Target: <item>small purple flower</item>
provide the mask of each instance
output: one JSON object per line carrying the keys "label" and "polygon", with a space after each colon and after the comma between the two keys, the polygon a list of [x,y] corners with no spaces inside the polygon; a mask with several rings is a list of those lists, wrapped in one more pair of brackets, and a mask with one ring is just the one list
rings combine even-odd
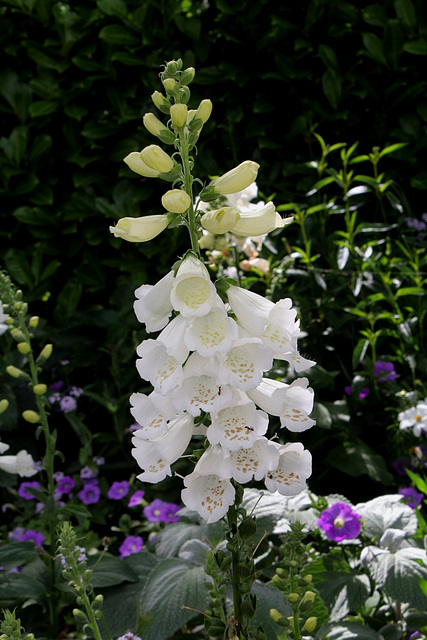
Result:
{"label": "small purple flower", "polygon": [[389,380],[394,380],[397,378],[397,374],[394,368],[394,364],[392,362],[384,361],[376,361],[374,367],[374,375],[378,380],[379,382],[383,382]]}
{"label": "small purple flower", "polygon": [[56,487],[55,490],[59,495],[67,494],[71,492],[75,485],[75,483],[72,477],[68,476],[63,476],[58,482]]}
{"label": "small purple flower", "polygon": [[421,504],[424,498],[424,494],[411,487],[406,488],[402,488],[398,490],[398,494],[402,495],[402,501],[404,502],[414,509]]}
{"label": "small purple flower", "polygon": [[33,541],[35,545],[42,546],[44,539],[44,535],[40,532],[30,529],[25,530],[25,529],[21,527],[16,527],[13,531],[9,533],[9,539],[13,541]]}
{"label": "small purple flower", "polygon": [[81,397],[79,396],[83,394],[83,389],[80,388],[75,386],[71,386],[68,391],[68,394],[73,397],[76,398]]}
{"label": "small purple flower", "polygon": [[180,518],[175,514],[181,507],[172,503],[165,502],[159,499],[155,499],[151,504],[144,508],[143,512],[145,517],[151,522],[163,522],[165,523],[178,521]]}
{"label": "small purple flower", "polygon": [[138,552],[142,549],[143,541],[142,537],[138,536],[127,536],[119,548],[120,559],[122,558]]}
{"label": "small purple flower", "polygon": [[94,456],[93,459],[93,461],[96,465],[101,466],[104,464],[105,464],[105,458],[101,456]]}
{"label": "small purple flower", "polygon": [[131,497],[129,501],[128,506],[131,507],[140,505],[145,494],[146,493],[142,490],[137,490]]}
{"label": "small purple flower", "polygon": [[[412,218],[408,217],[404,219],[408,225],[409,226],[419,231],[426,229],[427,224],[423,221],[418,220],[417,218]],[[424,218],[424,213],[423,216]]]}
{"label": "small purple flower", "polygon": [[78,494],[78,496],[83,504],[87,505],[96,503],[99,501],[101,494],[101,490],[96,482],[87,482]]}
{"label": "small purple flower", "polygon": [[63,386],[64,385],[64,381],[59,381],[55,383],[54,383],[49,386],[49,388],[55,391],[59,391]]}
{"label": "small purple flower", "polygon": [[93,470],[88,466],[86,464],[80,471],[80,478],[84,481],[92,480],[96,478],[98,472]]}
{"label": "small purple flower", "polygon": [[77,407],[77,403],[74,397],[70,396],[65,396],[60,399],[60,411],[66,413],[74,411]]}
{"label": "small purple flower", "polygon": [[367,397],[369,395],[370,391],[370,389],[366,387],[363,387],[359,392],[359,398],[363,399]]}
{"label": "small purple flower", "polygon": [[55,392],[51,394],[48,399],[51,404],[53,404],[57,402],[59,403],[61,400],[61,396],[59,392]]}
{"label": "small purple flower", "polygon": [[[81,547],[78,545],[76,545],[75,550],[77,549],[79,551],[79,555],[77,559],[77,562],[82,562],[87,560],[87,557],[85,548]],[[64,568],[67,566],[67,562],[64,556],[60,555],[59,557],[61,564]]]}
{"label": "small purple flower", "polygon": [[131,632],[129,632],[131,631],[127,632],[122,636],[117,639],[118,640],[141,640],[141,638],[140,638]]}
{"label": "small purple flower", "polygon": [[120,500],[128,494],[129,490],[129,485],[128,481],[115,481],[109,489],[107,494],[110,499],[116,500]]}
{"label": "small purple flower", "polygon": [[336,502],[327,509],[322,512],[317,522],[319,527],[324,531],[327,538],[337,542],[346,539],[354,539],[359,535],[361,527],[361,516],[352,510],[350,505],[344,503]]}
{"label": "small purple flower", "polygon": [[33,481],[29,482],[22,482],[19,487],[18,492],[17,492],[20,497],[26,500],[32,500],[36,499],[36,496],[32,494],[27,491],[27,488],[31,488],[39,490],[40,489],[41,491],[41,486],[39,482],[37,481]]}

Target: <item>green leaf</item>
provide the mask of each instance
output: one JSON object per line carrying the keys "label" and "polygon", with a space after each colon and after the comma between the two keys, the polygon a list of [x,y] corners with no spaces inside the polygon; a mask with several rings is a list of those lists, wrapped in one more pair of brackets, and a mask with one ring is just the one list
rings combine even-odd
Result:
{"label": "green leaf", "polygon": [[414,55],[427,55],[427,39],[423,37],[418,39],[407,42],[403,45],[403,50]]}
{"label": "green leaf", "polygon": [[59,104],[60,103],[52,101],[46,100],[43,100],[31,103],[29,110],[31,117],[39,117],[48,115],[57,111]]}
{"label": "green leaf", "polygon": [[129,29],[121,25],[108,25],[102,28],[98,36],[102,40],[104,40],[113,44],[122,44],[127,46],[134,45],[139,43],[139,39],[136,34],[132,33]]}
{"label": "green leaf", "polygon": [[126,3],[121,0],[97,0],[97,5],[100,10],[107,15],[111,16],[115,16],[125,20],[128,18],[128,9]]}
{"label": "green leaf", "polygon": [[384,52],[383,43],[377,35],[373,33],[365,33],[362,35],[363,43],[369,56],[377,62],[387,66],[387,59]]}
{"label": "green leaf", "polygon": [[375,631],[369,627],[357,622],[342,622],[338,623],[330,622],[321,626],[319,630],[317,631],[316,636],[320,638],[328,638],[328,640],[381,640],[381,636]]}
{"label": "green leaf", "polygon": [[369,342],[366,338],[362,338],[358,340],[358,341],[353,351],[352,360],[352,364],[354,371],[358,366],[359,364],[363,362],[367,351],[369,347]]}
{"label": "green leaf", "polygon": [[370,593],[370,582],[368,576],[356,572],[340,571],[329,571],[325,573],[317,574],[315,584],[320,593],[322,599],[330,612],[330,621],[338,621],[342,619],[351,611],[355,611],[362,606]]}
{"label": "green leaf", "polygon": [[95,565],[92,575],[91,582],[95,589],[105,587],[117,585],[123,582],[137,582],[138,576],[130,566],[117,557],[107,553],[103,555],[98,563],[99,557],[95,557],[91,556],[88,565],[89,570]]}
{"label": "green leaf", "polygon": [[0,549],[0,564],[6,563],[10,568],[18,566],[37,557],[37,553],[35,547],[34,542],[28,541],[13,541],[3,545]]}
{"label": "green leaf", "polygon": [[398,289],[395,294],[396,297],[400,297],[408,295],[414,295],[421,296],[425,295],[425,291],[423,288],[419,287],[405,287]]}
{"label": "green leaf", "polygon": [[140,597],[140,609],[143,616],[147,617],[150,628],[147,632],[142,632],[143,640],[167,640],[186,623],[197,615],[194,609],[202,611],[208,607],[209,599],[205,584],[208,579],[202,567],[197,567],[178,558],[170,558],[160,561],[150,574]]}
{"label": "green leaf", "polygon": [[379,152],[379,158],[384,157],[382,156],[387,155],[407,146],[408,143],[395,143],[393,144],[388,146],[383,149]]}
{"label": "green leaf", "polygon": [[365,443],[361,443],[345,447],[341,445],[333,449],[327,457],[327,461],[333,466],[343,472],[353,477],[358,477],[365,474],[374,480],[388,486],[393,484],[393,477],[387,469],[384,459],[378,454],[373,453]]}
{"label": "green leaf", "polygon": [[406,26],[411,29],[415,28],[417,24],[417,18],[414,6],[411,0],[395,0],[394,3],[396,14],[400,21]]}
{"label": "green leaf", "polygon": [[340,101],[342,92],[342,84],[341,80],[339,76],[334,70],[329,69],[322,75],[322,88],[325,96],[333,108],[336,110]]}

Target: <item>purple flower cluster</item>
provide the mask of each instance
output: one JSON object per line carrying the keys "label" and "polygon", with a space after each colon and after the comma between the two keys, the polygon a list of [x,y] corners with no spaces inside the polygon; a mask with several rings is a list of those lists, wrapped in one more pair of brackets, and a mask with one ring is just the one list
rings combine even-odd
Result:
{"label": "purple flower cluster", "polygon": [[336,502],[327,509],[322,512],[317,522],[319,527],[324,531],[327,538],[337,542],[347,539],[354,539],[359,535],[361,528],[361,516],[352,510],[350,505],[340,502]]}
{"label": "purple flower cluster", "polygon": [[374,375],[378,380],[379,382],[383,382],[397,379],[397,374],[394,368],[394,363],[387,361],[376,361],[374,367]]}
{"label": "purple flower cluster", "polygon": [[32,529],[25,529],[22,527],[18,527],[10,532],[8,536],[10,541],[32,541],[35,545],[40,546],[42,545],[44,540],[44,536],[42,533]]}
{"label": "purple flower cluster", "polygon": [[42,489],[40,483],[37,481],[25,481],[20,484],[17,492],[20,497],[26,500],[35,500],[36,496],[26,490],[32,488],[41,491]]}
{"label": "purple flower cluster", "polygon": [[424,494],[411,487],[403,488],[398,490],[398,494],[402,495],[402,500],[411,507],[415,509],[421,504],[425,497]]}
{"label": "purple flower cluster", "polygon": [[122,558],[138,552],[142,549],[143,545],[143,541],[142,537],[138,536],[127,536],[124,541],[119,548],[119,552],[120,558]]}
{"label": "purple flower cluster", "polygon": [[49,397],[49,402],[56,407],[57,410],[64,413],[73,412],[77,407],[77,398],[83,393],[83,389],[72,385],[63,391],[64,381],[59,381],[49,386],[53,392]]}
{"label": "purple flower cluster", "polygon": [[143,512],[148,521],[153,522],[160,522],[165,523],[176,522],[180,520],[180,517],[176,514],[181,508],[179,505],[172,503],[165,502],[159,499],[154,499],[152,503],[144,508]]}

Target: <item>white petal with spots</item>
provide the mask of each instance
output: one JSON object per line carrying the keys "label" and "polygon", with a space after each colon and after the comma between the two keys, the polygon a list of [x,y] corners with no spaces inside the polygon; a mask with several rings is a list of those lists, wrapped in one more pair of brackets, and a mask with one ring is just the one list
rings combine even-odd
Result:
{"label": "white petal with spots", "polygon": [[228,317],[224,306],[213,309],[207,314],[202,317],[194,319],[188,328],[185,335],[185,342],[188,348],[192,351],[197,351],[202,357],[214,357],[217,353],[227,351],[237,338],[238,332],[237,324],[233,319]]}
{"label": "white petal with spots", "polygon": [[179,385],[182,379],[182,367],[175,357],[168,354],[164,344],[156,340],[149,339],[142,342],[137,349],[137,354],[142,357],[136,361],[136,366],[139,373],[142,378],[151,382],[156,392],[164,395],[169,393]]}
{"label": "white petal with spots", "polygon": [[310,452],[304,449],[302,443],[291,443],[284,445],[275,444],[280,455],[278,464],[276,469],[268,471],[265,477],[265,484],[268,490],[272,492],[278,491],[281,495],[288,496],[293,496],[298,494],[306,488],[306,480],[310,477],[312,470],[312,458]]}
{"label": "white petal with spots", "polygon": [[208,523],[215,523],[226,515],[230,506],[234,503],[235,495],[235,490],[229,480],[223,480],[214,475],[200,475],[195,472],[184,478],[185,487],[182,491],[181,495],[183,503],[190,509],[197,512]]}
{"label": "white petal with spots", "polygon": [[262,435],[266,433],[268,426],[268,415],[263,411],[257,410],[254,403],[250,402],[242,405],[227,407],[221,410],[217,413],[211,415],[211,424],[207,429],[206,436],[211,444],[219,444],[224,448],[230,450],[235,450],[252,447],[255,441]]}

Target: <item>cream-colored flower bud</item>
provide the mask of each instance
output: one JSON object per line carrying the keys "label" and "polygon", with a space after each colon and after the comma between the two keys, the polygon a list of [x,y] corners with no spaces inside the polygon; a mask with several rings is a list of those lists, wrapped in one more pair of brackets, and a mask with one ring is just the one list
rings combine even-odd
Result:
{"label": "cream-colored flower bud", "polygon": [[0,414],[1,414],[7,409],[9,405],[9,401],[6,399],[1,399],[0,402]]}
{"label": "cream-colored flower bud", "polygon": [[237,209],[232,207],[223,207],[219,209],[209,211],[202,216],[200,222],[203,228],[213,234],[220,235],[229,232],[236,224],[240,218],[240,215]]}
{"label": "cream-colored flower bud", "polygon": [[20,342],[25,340],[25,337],[21,330],[17,328],[15,328],[10,331],[10,335],[17,341]]}
{"label": "cream-colored flower bud", "polygon": [[191,199],[189,195],[184,190],[180,189],[173,189],[168,191],[163,195],[161,200],[162,204],[167,211],[174,213],[183,213],[188,210],[191,204]]}
{"label": "cream-colored flower bud", "polygon": [[153,169],[144,163],[142,160],[139,152],[132,152],[124,158],[124,162],[128,165],[130,169],[136,173],[145,177],[157,177],[160,172]]}
{"label": "cream-colored flower bud", "polygon": [[176,91],[177,87],[177,85],[176,81],[172,78],[167,78],[163,81],[163,85],[167,93],[172,94]]}
{"label": "cream-colored flower bud", "polygon": [[295,592],[293,592],[288,595],[289,600],[291,603],[295,603],[298,602],[299,598],[299,594]]}
{"label": "cream-colored flower bud", "polygon": [[146,129],[153,135],[161,139],[162,141],[170,144],[174,142],[175,138],[174,134],[152,113],[146,113],[143,117],[143,123]]}
{"label": "cream-colored flower bud", "polygon": [[188,108],[186,104],[177,103],[171,106],[170,113],[173,127],[180,129],[186,124],[188,112]]}
{"label": "cream-colored flower bud", "polygon": [[26,342],[20,342],[17,344],[17,348],[19,352],[23,355],[27,355],[31,350],[31,345]]}
{"label": "cream-colored flower bud", "polygon": [[50,356],[52,353],[53,348],[52,344],[47,344],[42,350],[39,355],[36,361],[36,364],[39,365],[43,364]]}
{"label": "cream-colored flower bud", "polygon": [[40,396],[45,394],[47,390],[47,385],[42,383],[41,383],[34,385],[33,390],[34,394],[38,395]]}
{"label": "cream-colored flower bud", "polygon": [[307,603],[312,603],[315,599],[316,595],[313,591],[307,590],[309,591],[306,591],[303,597],[302,603],[304,604]]}
{"label": "cream-colored flower bud", "polygon": [[317,623],[317,617],[313,616],[307,619],[303,627],[303,629],[309,632],[310,633],[312,633],[316,627]]}
{"label": "cream-colored flower bud", "polygon": [[209,201],[215,198],[216,195],[226,195],[236,193],[245,189],[254,182],[257,176],[259,165],[255,162],[247,160],[215,180],[200,194],[200,198],[204,201]]}
{"label": "cream-colored flower bud", "polygon": [[36,412],[32,410],[26,410],[22,413],[22,418],[23,416],[24,420],[30,423],[35,424],[39,422],[40,420],[40,415]]}
{"label": "cream-colored flower bud", "polygon": [[194,67],[189,67],[183,71],[181,75],[180,81],[182,85],[187,85],[191,83],[195,76],[195,71]]}
{"label": "cream-colored flower bud", "polygon": [[212,104],[211,100],[207,99],[204,99],[200,104],[197,110],[196,111],[195,119],[201,119],[204,125],[206,122],[209,118],[212,112]]}
{"label": "cream-colored flower bud", "polygon": [[154,105],[162,112],[166,114],[169,114],[170,108],[170,103],[163,95],[163,94],[158,91],[156,91],[152,94],[151,98],[153,102]]}
{"label": "cream-colored flower bud", "polygon": [[157,145],[149,145],[141,151],[140,155],[142,162],[152,169],[160,173],[168,173],[174,168],[174,162],[170,156]]}
{"label": "cream-colored flower bud", "polygon": [[29,377],[27,373],[16,367],[12,365],[10,365],[6,367],[6,368],[7,373],[12,377],[18,379],[28,379]]}
{"label": "cream-colored flower bud", "polygon": [[131,242],[143,242],[151,240],[162,232],[167,226],[169,222],[168,218],[166,214],[161,214],[136,218],[128,217],[120,219],[115,227],[110,227],[110,230],[115,236]]}
{"label": "cream-colored flower bud", "polygon": [[32,316],[29,321],[28,324],[29,328],[34,329],[38,326],[39,322],[39,317],[37,316]]}

